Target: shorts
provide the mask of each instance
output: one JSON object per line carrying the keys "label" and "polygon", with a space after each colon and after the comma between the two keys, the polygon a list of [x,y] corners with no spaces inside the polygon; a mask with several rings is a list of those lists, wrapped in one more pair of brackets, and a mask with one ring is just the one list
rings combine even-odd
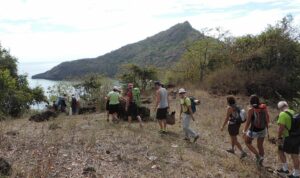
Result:
{"label": "shorts", "polygon": [[287,137],[283,139],[283,145],[278,146],[278,148],[279,150],[289,154],[299,154],[300,150],[300,140],[299,136],[297,137]]}
{"label": "shorts", "polygon": [[253,139],[258,138],[265,138],[267,134],[267,129],[264,129],[264,130],[257,132],[249,130],[247,132],[247,136]]}
{"label": "shorts", "polygon": [[133,102],[131,103],[130,103],[128,107],[127,116],[129,116],[133,118],[136,118],[139,114],[139,110],[137,105],[135,105],[137,104]]}
{"label": "shorts", "polygon": [[109,111],[109,100],[107,100],[106,105],[106,111]]}
{"label": "shorts", "polygon": [[156,115],[156,119],[161,120],[163,120],[167,119],[168,110],[168,106],[167,108],[158,108],[157,111]]}
{"label": "shorts", "polygon": [[109,114],[114,114],[119,112],[119,104],[114,104],[116,105],[109,105]]}
{"label": "shorts", "polygon": [[228,127],[228,131],[230,136],[235,136],[239,135],[239,132],[241,124],[229,124]]}

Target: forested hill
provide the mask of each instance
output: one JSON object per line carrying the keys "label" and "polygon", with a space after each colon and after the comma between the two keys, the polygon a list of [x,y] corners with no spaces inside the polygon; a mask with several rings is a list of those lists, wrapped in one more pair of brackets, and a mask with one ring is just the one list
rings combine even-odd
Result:
{"label": "forested hill", "polygon": [[192,28],[189,22],[185,22],[176,25],[165,31],[159,33],[153,36],[139,42],[127,45],[116,50],[99,57],[95,58],[82,59],[68,62],[64,62],[44,73],[35,75],[31,78],[39,79],[60,80],[68,78],[72,78],[86,75],[92,73],[103,74],[112,77],[116,75],[121,65],[131,63],[137,64],[141,66],[150,65],[158,67],[167,67],[178,61],[184,52],[186,43],[192,42],[204,36],[198,31]]}

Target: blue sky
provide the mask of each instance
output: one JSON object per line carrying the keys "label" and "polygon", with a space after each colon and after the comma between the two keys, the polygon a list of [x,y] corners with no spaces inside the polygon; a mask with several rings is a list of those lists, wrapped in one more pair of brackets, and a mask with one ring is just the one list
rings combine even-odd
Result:
{"label": "blue sky", "polygon": [[288,14],[293,14],[297,26],[300,25],[300,0],[150,0],[40,0],[0,0],[0,41],[3,47],[10,49],[11,53],[17,57],[21,63],[42,61],[58,62],[72,60],[80,58],[95,57],[107,53],[124,45],[138,41],[170,27],[180,22],[189,21],[193,27],[199,30],[206,28],[221,27],[236,36],[248,34],[257,34],[266,28],[268,24],[274,24],[283,17]]}

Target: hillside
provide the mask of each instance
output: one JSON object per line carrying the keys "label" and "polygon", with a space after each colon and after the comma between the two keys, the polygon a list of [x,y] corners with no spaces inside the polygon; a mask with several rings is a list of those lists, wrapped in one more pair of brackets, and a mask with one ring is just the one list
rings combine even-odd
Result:
{"label": "hillside", "polygon": [[[187,177],[216,177],[220,178],[227,177],[261,177],[266,178],[275,176],[265,171],[257,169],[254,160],[254,156],[250,154],[245,160],[240,160],[238,155],[228,154],[225,150],[229,148],[229,137],[226,131],[220,133],[220,125],[223,120],[225,111],[225,97],[215,97],[201,91],[197,91],[192,94],[197,97],[201,97],[202,103],[198,108],[196,115],[196,121],[192,123],[192,127],[200,133],[201,138],[194,144],[188,143],[183,140],[183,134],[178,122],[168,129],[169,133],[165,135],[158,134],[158,124],[154,122],[145,123],[144,129],[140,130],[138,124],[134,124],[131,128],[127,128],[127,123],[123,122],[118,124],[106,123],[105,113],[73,117],[63,116],[52,121],[40,123],[29,122],[26,118],[19,120],[0,122],[1,143],[0,148],[0,156],[8,160],[13,166],[13,177],[68,177],[72,178],[87,177],[82,174],[84,168],[93,167],[96,171],[92,177],[172,177],[176,178]],[[276,146],[265,141],[266,152],[265,165],[276,168]],[[172,101],[171,109],[173,110],[179,107],[176,99]],[[270,129],[271,136],[275,136],[276,125],[272,125]],[[247,100],[240,98],[238,102],[246,106]],[[276,111],[270,108],[271,116],[275,116]],[[16,135],[7,134],[13,131],[17,131]],[[55,130],[49,129],[54,126],[60,126]]]}
{"label": "hillside", "polygon": [[61,80],[67,78],[72,78],[92,73],[103,74],[112,77],[118,72],[119,68],[122,64],[133,63],[143,66],[148,65],[152,65],[158,67],[167,67],[178,61],[185,50],[185,44],[189,42],[194,41],[202,37],[200,32],[192,28],[189,22],[185,22],[176,25],[167,30],[145,39],[136,43],[127,45],[116,50],[99,57],[95,58],[82,59],[68,62],[64,62],[44,73],[33,76],[34,79],[38,79]]}

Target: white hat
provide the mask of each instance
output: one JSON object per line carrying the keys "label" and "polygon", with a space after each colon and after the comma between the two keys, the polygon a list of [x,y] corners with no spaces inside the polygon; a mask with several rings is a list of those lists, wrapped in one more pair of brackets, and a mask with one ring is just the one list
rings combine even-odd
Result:
{"label": "white hat", "polygon": [[285,101],[280,101],[278,104],[278,109],[281,109],[285,107],[288,107],[288,103]]}
{"label": "white hat", "polygon": [[185,93],[186,93],[186,90],[184,88],[180,88],[178,93],[180,94]]}
{"label": "white hat", "polygon": [[119,87],[118,86],[114,86],[113,89],[114,90],[115,90],[119,91]]}

